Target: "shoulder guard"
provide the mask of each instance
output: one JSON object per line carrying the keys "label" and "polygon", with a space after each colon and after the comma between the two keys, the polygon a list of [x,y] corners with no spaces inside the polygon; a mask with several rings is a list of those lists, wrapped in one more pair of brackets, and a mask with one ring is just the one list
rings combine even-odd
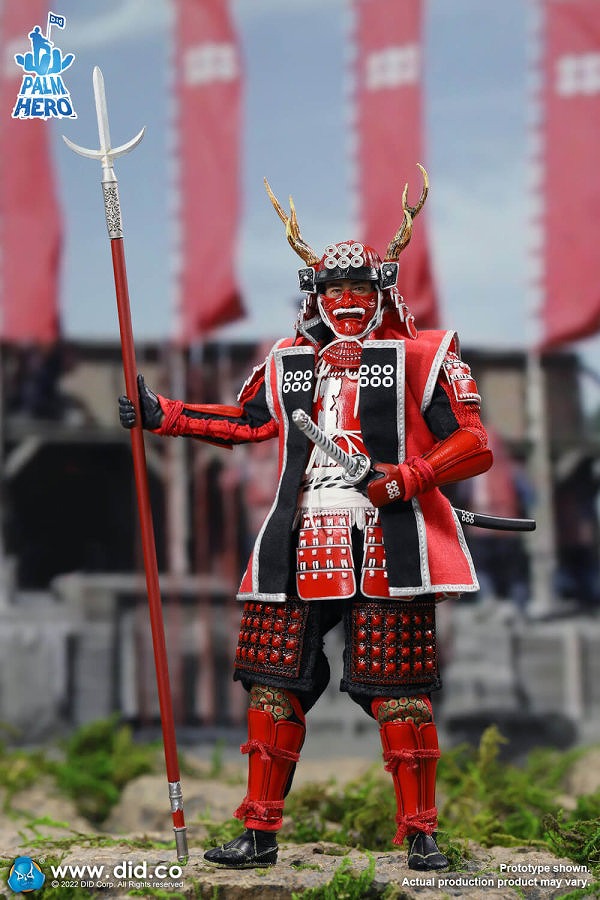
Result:
{"label": "shoulder guard", "polygon": [[251,373],[242,386],[237,397],[237,401],[242,404],[252,399],[257,394],[265,380],[267,367],[272,358],[273,351],[282,347],[293,346],[294,339],[286,339],[278,340],[274,345],[264,361],[260,364],[254,367]]}
{"label": "shoulder guard", "polygon": [[238,403],[242,404],[253,398],[257,393],[265,379],[266,361],[254,368],[249,376],[244,383],[237,397]]}
{"label": "shoulder guard", "polygon": [[448,382],[452,388],[456,400],[460,402],[481,404],[481,397],[477,390],[477,386],[470,369],[469,365],[461,359],[457,352],[449,351],[445,356],[442,368]]}

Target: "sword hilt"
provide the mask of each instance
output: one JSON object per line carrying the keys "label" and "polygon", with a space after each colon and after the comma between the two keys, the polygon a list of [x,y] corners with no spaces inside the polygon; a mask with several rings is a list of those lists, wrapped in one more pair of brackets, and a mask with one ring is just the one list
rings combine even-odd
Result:
{"label": "sword hilt", "polygon": [[[348,484],[355,485],[366,479],[370,474],[377,475],[378,473],[372,469],[370,460],[364,453],[358,453],[351,455],[345,451],[320,429],[302,409],[295,409],[292,414],[292,422],[317,446],[328,456],[344,468],[343,478]],[[521,531],[533,531],[536,527],[536,520],[499,517],[476,513],[468,510],[453,508],[462,523],[479,527],[496,530]]]}
{"label": "sword hilt", "polygon": [[297,409],[292,412],[292,421],[305,435],[328,456],[340,465],[344,470],[343,478],[349,485],[355,485],[364,480],[371,470],[371,464],[369,458],[363,453],[350,454],[345,451],[323,432],[311,419],[305,411]]}

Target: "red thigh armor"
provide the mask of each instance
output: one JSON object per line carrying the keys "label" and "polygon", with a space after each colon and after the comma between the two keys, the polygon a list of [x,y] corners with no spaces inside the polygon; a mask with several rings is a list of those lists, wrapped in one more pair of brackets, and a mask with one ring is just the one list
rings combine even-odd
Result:
{"label": "red thigh armor", "polygon": [[296,580],[298,596],[304,600],[331,599],[339,597],[352,597],[356,592],[356,583],[352,556],[351,531],[348,515],[337,513],[326,514],[304,515],[299,533],[297,555],[297,575]]}
{"label": "red thigh armor", "polygon": [[366,684],[394,690],[394,695],[399,690],[428,692],[437,688],[439,684],[434,605],[433,601],[415,599],[405,603],[367,602],[357,602],[352,610],[351,629],[352,646],[350,660],[349,682],[355,685]]}
{"label": "red thigh armor", "polygon": [[290,600],[282,605],[249,602],[244,604],[235,662],[237,668],[253,673],[286,678],[296,678],[299,674],[308,608],[303,602]]}
{"label": "red thigh armor", "polygon": [[[361,580],[361,591],[364,596],[372,598],[389,598],[388,575],[386,567],[386,560],[382,529],[380,523],[366,524],[364,535],[364,547]],[[377,514],[373,513],[368,517],[375,520]]]}
{"label": "red thigh armor", "polygon": [[[352,554],[350,518],[348,513],[331,511],[327,513],[304,514],[298,538],[296,583],[298,596],[304,600],[332,599],[341,597],[352,598],[356,593],[357,586]],[[360,591],[366,597],[384,599],[389,597],[388,578],[382,529],[378,521],[377,511],[366,509],[364,513],[366,520],[364,531],[364,546],[360,577]]]}

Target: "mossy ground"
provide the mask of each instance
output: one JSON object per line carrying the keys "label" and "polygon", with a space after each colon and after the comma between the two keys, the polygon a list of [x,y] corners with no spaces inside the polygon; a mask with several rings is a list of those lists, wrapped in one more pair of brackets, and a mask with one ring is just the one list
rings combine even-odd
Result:
{"label": "mossy ground", "polygon": [[[576,798],[573,808],[565,809],[559,801],[568,772],[582,750],[565,753],[547,749],[534,751],[520,767],[501,760],[500,752],[504,739],[494,726],[485,732],[478,747],[461,746],[444,753],[439,766],[440,823],[439,842],[456,872],[468,864],[468,841],[484,846],[534,846],[587,866],[597,879],[593,889],[572,895],[584,897],[600,890],[600,791]],[[100,825],[119,798],[124,785],[144,772],[160,771],[161,761],[157,746],[136,744],[131,731],[113,719],[90,724],[74,733],[59,750],[12,750],[0,745],[0,782],[3,786],[3,812],[14,816],[13,797],[42,776],[53,778],[57,789],[73,800],[79,813],[94,825]],[[334,782],[309,785],[293,790],[286,802],[286,823],[281,836],[283,841],[295,843],[326,841],[339,845],[341,856],[349,846],[375,853],[393,849],[395,803],[389,777],[376,765],[365,776],[342,787]],[[104,838],[70,832],[68,824],[28,818],[20,814],[28,845],[56,854],[82,841],[97,840],[100,847]],[[344,864],[339,868],[335,883],[305,896],[306,900],[366,896],[366,882],[373,880],[368,870],[359,877]],[[192,823],[205,825],[207,847],[239,834],[239,820],[215,823],[205,818]],[[42,826],[64,827],[65,837],[46,838]],[[218,747],[212,761],[212,774],[218,774],[222,767]]]}

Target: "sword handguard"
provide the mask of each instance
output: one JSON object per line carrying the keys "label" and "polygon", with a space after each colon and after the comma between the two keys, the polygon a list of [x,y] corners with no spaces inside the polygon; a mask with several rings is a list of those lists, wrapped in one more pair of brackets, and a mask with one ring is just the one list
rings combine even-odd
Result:
{"label": "sword handguard", "polygon": [[344,481],[349,485],[356,486],[367,479],[373,472],[370,459],[364,453],[357,453],[352,455],[352,459],[356,465],[356,471],[352,472],[345,470],[342,476]]}

